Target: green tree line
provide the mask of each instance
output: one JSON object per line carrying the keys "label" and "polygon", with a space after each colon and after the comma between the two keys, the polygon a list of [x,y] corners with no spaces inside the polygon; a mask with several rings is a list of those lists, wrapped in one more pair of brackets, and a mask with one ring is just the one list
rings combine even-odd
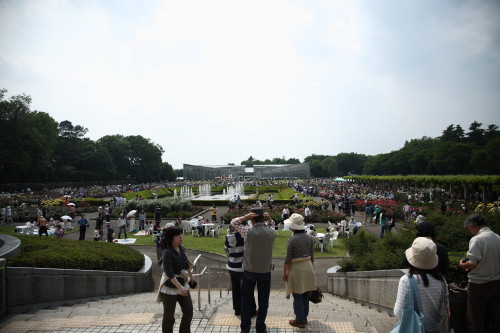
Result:
{"label": "green tree line", "polygon": [[68,120],[57,123],[48,113],[30,110],[31,97],[24,94],[13,96],[7,100],[5,96],[7,89],[0,89],[0,184],[8,183],[72,182],[124,180],[143,182],[162,180],[175,180],[176,176],[171,164],[162,161],[163,148],[149,139],[139,136],[107,135],[94,142],[85,136],[89,130],[79,125],[74,125]]}
{"label": "green tree line", "polygon": [[[482,123],[474,121],[467,132],[459,125],[450,124],[443,132],[441,136],[436,138],[424,137],[407,141],[401,149],[387,153],[375,155],[367,155],[355,153],[341,153],[337,155],[311,155],[305,158],[304,162],[310,162],[310,169],[312,177],[333,177],[349,175],[441,175],[458,174],[500,174],[500,132],[497,125],[491,124],[484,128]],[[299,159],[293,158],[288,159],[282,158],[267,159],[262,161],[250,156],[247,160],[241,162],[241,165],[251,166],[257,164],[287,164],[300,163]]]}

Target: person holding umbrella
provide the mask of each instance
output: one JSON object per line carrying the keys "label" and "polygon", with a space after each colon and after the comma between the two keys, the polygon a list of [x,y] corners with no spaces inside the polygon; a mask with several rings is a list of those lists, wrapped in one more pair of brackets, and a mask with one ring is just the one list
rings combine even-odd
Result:
{"label": "person holding umbrella", "polygon": [[136,232],[135,223],[135,215],[137,211],[138,210],[132,210],[127,214],[127,218],[129,218],[129,232]]}

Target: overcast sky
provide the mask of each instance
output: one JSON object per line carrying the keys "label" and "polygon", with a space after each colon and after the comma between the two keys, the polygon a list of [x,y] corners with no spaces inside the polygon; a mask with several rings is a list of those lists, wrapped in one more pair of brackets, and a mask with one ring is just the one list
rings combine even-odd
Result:
{"label": "overcast sky", "polygon": [[302,159],[311,154],[335,155],[341,152],[354,152],[372,155],[402,148],[406,140],[424,136],[437,137],[450,124],[461,124],[465,129],[475,120],[485,124],[500,124],[500,1],[425,0],[403,1],[304,1],[184,1],[0,0],[0,86],[9,90],[8,96],[25,93],[33,97],[32,109],[49,113],[57,122],[68,120],[89,129],[88,135],[93,141],[110,134],[141,135],[164,147],[163,160],[180,169],[183,163],[212,165],[237,164],[251,156],[261,159],[286,156]]}

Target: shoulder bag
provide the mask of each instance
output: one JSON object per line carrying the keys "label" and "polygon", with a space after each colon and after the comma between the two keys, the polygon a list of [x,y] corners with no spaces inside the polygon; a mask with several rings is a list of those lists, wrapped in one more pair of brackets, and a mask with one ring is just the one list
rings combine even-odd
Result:
{"label": "shoulder bag", "polygon": [[412,275],[409,279],[409,283],[406,296],[407,304],[405,309],[403,309],[403,314],[401,318],[390,333],[425,333],[425,331],[422,320],[424,316],[420,310],[421,306],[418,291],[418,287],[415,280]]}
{"label": "shoulder bag", "polygon": [[318,287],[317,289],[312,291],[310,294],[310,295],[309,299],[312,303],[317,304],[321,302],[323,297],[324,297],[321,290]]}
{"label": "shoulder bag", "polygon": [[450,320],[447,308],[449,307],[448,300],[448,286],[444,277],[442,275],[443,295],[442,300],[441,315],[441,319],[439,323],[435,329],[429,332],[430,333],[446,333],[450,332],[451,328],[450,327]]}

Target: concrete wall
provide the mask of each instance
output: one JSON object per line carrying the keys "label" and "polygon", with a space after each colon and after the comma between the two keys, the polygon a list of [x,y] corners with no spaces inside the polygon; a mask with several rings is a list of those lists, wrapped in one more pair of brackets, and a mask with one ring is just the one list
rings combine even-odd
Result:
{"label": "concrete wall", "polygon": [[23,308],[26,304],[42,303],[94,297],[152,291],[154,285],[152,275],[152,263],[149,257],[145,255],[145,266],[138,272],[106,271],[41,268],[19,267],[6,267],[6,297],[7,313],[15,313],[17,308]]}
{"label": "concrete wall", "polygon": [[342,273],[327,273],[327,284],[329,293],[345,297],[359,302],[368,304],[387,311],[392,312],[397,294],[398,285],[400,277],[407,273],[407,270],[401,269],[395,270],[367,271]]}

